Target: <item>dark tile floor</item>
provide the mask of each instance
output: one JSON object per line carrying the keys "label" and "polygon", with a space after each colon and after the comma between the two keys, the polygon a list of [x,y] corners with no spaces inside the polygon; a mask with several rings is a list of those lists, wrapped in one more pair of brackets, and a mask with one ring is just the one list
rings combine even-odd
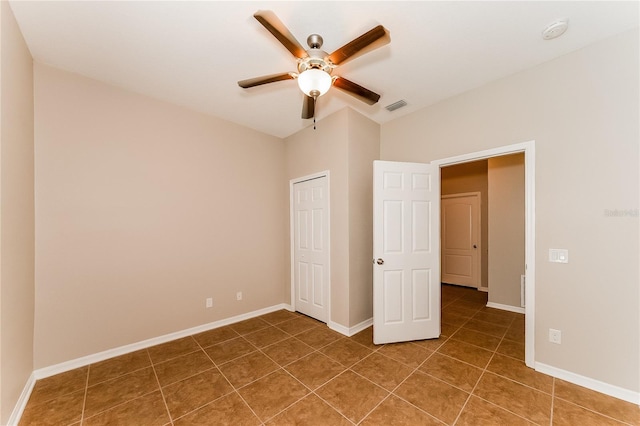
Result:
{"label": "dark tile floor", "polygon": [[640,425],[640,409],[636,406],[533,371],[524,365],[524,315],[486,308],[486,294],[470,289],[444,285],[442,289],[442,335],[440,339],[374,346],[371,327],[350,338],[332,331],[323,324],[296,313],[280,311],[111,359],[38,381],[19,425],[160,425],[495,425]]}

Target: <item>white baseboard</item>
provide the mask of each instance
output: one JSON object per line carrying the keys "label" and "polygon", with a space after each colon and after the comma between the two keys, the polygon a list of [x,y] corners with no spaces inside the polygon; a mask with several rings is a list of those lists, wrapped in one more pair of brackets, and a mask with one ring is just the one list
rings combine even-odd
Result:
{"label": "white baseboard", "polygon": [[195,327],[112,349],[39,369],[33,371],[24,388],[8,421],[8,426],[13,426],[18,424],[37,380],[48,377],[108,359],[177,339],[199,333],[259,316],[282,309],[294,311],[291,305],[285,303],[269,307]]}
{"label": "white baseboard", "polygon": [[[105,351],[36,370],[30,376],[8,420],[7,426],[14,426],[18,424],[37,380],[138,350],[143,349],[173,340],[213,329],[283,309],[294,311],[290,304],[280,304],[195,327]],[[541,363],[535,363],[535,370],[580,386],[632,403],[640,405],[640,392],[633,391],[622,388]],[[329,328],[349,337],[354,335],[372,325],[374,319],[370,318],[352,327],[346,327],[333,321],[328,323]],[[488,307],[524,313],[524,309],[507,305],[488,303]]]}
{"label": "white baseboard", "polygon": [[36,380],[48,377],[111,358],[164,343],[184,337],[199,333],[224,326],[279,310],[284,309],[292,311],[292,307],[288,304],[280,304],[202,325],[135,343],[111,349],[65,362],[35,370],[34,373]]}
{"label": "white baseboard", "polygon": [[492,302],[488,302],[486,306],[490,308],[498,309],[518,313],[525,314],[525,308],[515,306],[500,304]]}
{"label": "white baseboard", "polygon": [[20,396],[8,420],[7,426],[17,426],[23,413],[32,392],[36,382],[35,374],[32,372],[26,383]]}
{"label": "white baseboard", "polygon": [[348,337],[350,337],[367,328],[373,324],[373,318],[370,318],[352,327],[347,327],[342,325],[335,322],[331,322],[331,321],[327,324],[329,328],[342,334]]}
{"label": "white baseboard", "polygon": [[623,400],[635,404],[640,405],[640,392],[630,390],[606,383],[584,376],[551,366],[537,362],[535,364],[535,370],[548,375],[595,391]]}

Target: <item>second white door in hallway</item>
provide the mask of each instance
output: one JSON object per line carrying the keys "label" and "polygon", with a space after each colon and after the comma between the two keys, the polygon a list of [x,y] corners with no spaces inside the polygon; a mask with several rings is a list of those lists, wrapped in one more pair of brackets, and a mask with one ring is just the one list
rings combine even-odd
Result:
{"label": "second white door in hallway", "polygon": [[480,234],[480,205],[481,201],[479,192],[448,195],[442,196],[441,204],[442,262],[442,272],[441,281],[446,283],[480,288],[481,267],[480,258],[481,249]]}

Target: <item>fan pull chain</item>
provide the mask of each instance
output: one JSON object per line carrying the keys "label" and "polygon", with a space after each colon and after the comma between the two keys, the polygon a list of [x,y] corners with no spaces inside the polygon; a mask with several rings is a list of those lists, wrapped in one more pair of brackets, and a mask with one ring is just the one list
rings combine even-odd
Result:
{"label": "fan pull chain", "polygon": [[314,124],[313,129],[316,130],[316,119],[315,115],[316,105],[317,97],[318,97],[317,95],[313,97],[314,106],[313,115],[313,122]]}

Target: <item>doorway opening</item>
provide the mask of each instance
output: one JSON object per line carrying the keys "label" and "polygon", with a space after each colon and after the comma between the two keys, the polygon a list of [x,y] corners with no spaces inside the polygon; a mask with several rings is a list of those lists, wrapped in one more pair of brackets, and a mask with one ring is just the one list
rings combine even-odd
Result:
{"label": "doorway opening", "polygon": [[[524,240],[519,248],[524,254],[524,262],[522,266],[522,279],[518,279],[509,292],[518,294],[517,303],[513,302],[513,309],[510,309],[511,303],[488,302],[488,306],[518,312],[525,312],[525,364],[534,369],[534,326],[535,254],[535,218],[534,214],[535,190],[535,142],[531,141],[522,143],[435,161],[433,163],[439,165],[442,177],[446,167],[468,164],[481,161],[491,161],[499,163],[503,161],[513,159],[512,154],[519,154],[523,156],[522,161],[524,169],[524,188],[520,188],[523,200],[524,225],[520,224],[520,231],[524,227]],[[491,259],[487,256],[485,269],[480,275],[487,274],[487,284],[490,297],[492,288],[490,287],[488,276],[491,272]],[[488,242],[483,245],[486,254],[490,250],[491,240],[487,237]],[[500,206],[501,202],[508,201],[509,197],[502,196],[496,201],[496,205]],[[501,231],[505,230],[501,222],[499,226],[493,226]],[[508,191],[508,189],[498,186],[497,191]],[[491,228],[489,223],[487,229],[489,233]],[[524,308],[517,305],[524,304]],[[487,223],[490,216],[487,214]]]}

